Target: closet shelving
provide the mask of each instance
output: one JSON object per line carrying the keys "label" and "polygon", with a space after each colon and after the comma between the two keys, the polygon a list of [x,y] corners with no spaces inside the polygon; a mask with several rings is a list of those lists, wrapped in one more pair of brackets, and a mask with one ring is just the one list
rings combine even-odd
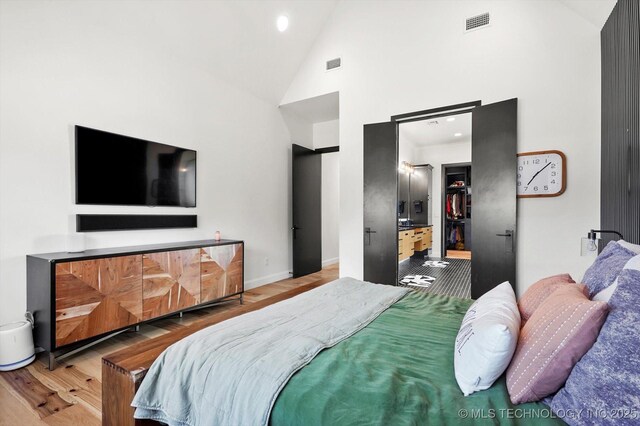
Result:
{"label": "closet shelving", "polygon": [[471,165],[465,165],[463,166],[457,166],[445,167],[445,185],[444,210],[443,215],[445,222],[443,240],[444,254],[446,257],[446,251],[455,250],[460,250],[471,251],[471,197],[472,193],[471,170]]}

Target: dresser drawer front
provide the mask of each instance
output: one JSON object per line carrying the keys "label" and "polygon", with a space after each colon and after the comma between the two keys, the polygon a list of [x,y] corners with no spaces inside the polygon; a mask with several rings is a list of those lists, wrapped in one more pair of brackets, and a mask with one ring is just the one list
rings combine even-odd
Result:
{"label": "dresser drawer front", "polygon": [[192,307],[200,303],[200,249],[195,249],[151,253],[143,255],[143,321]]}
{"label": "dresser drawer front", "polygon": [[208,247],[200,249],[201,261],[201,303],[222,298],[231,295],[239,293],[243,291],[243,244],[232,244],[222,246]]}
{"label": "dresser drawer front", "polygon": [[55,340],[58,347],[96,336],[140,322],[142,318],[142,255],[133,255],[72,262],[57,263],[55,270]]}

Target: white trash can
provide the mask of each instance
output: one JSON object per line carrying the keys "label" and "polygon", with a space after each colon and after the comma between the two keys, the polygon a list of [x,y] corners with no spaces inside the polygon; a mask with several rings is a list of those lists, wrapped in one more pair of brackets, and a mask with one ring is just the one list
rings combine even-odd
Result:
{"label": "white trash can", "polygon": [[17,369],[26,366],[35,360],[35,354],[32,331],[32,323],[26,320],[0,325],[0,371],[8,371]]}

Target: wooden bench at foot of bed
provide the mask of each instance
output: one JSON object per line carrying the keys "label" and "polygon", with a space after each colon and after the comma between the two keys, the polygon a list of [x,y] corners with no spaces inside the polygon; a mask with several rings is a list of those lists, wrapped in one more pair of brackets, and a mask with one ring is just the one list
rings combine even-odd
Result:
{"label": "wooden bench at foot of bed", "polygon": [[155,422],[137,420],[133,418],[134,410],[130,405],[139,386],[153,362],[165,349],[174,343],[202,329],[240,315],[263,308],[270,305],[295,296],[332,281],[332,279],[321,279],[312,283],[300,286],[282,293],[257,302],[238,306],[228,310],[201,319],[188,326],[150,340],[142,342],[104,357],[102,361],[102,424],[109,426],[138,426],[156,424]]}

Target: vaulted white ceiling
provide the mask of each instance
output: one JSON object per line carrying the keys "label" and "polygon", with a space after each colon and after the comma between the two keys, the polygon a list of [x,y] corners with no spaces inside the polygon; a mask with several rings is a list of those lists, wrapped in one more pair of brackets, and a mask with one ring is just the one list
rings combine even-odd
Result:
{"label": "vaulted white ceiling", "polygon": [[[275,105],[279,103],[337,4],[339,0],[165,0],[161,1],[130,0],[101,2],[99,6],[105,9],[113,8],[115,13],[104,15],[98,24],[106,26],[111,30],[135,38],[144,37],[147,45],[154,49],[159,49],[173,60],[187,62],[232,84],[242,88]],[[558,0],[584,19],[601,28],[617,0]],[[276,18],[281,15],[286,15],[290,22],[288,30],[281,33],[276,29]],[[67,4],[79,9],[94,2],[72,2]],[[119,16],[117,22],[111,21],[110,16]]]}
{"label": "vaulted white ceiling", "polygon": [[580,16],[593,24],[600,30],[603,26],[610,14],[617,1],[618,0],[558,0],[563,4]]}
{"label": "vaulted white ceiling", "polygon": [[[135,1],[104,2],[103,7],[116,7],[122,18],[118,23],[105,23],[115,30],[119,30],[139,36],[142,31],[146,34],[147,41],[159,46],[175,60],[186,61],[230,83],[243,88],[276,105],[282,97],[336,4],[337,0],[200,0]],[[280,33],[275,26],[279,15],[286,15],[289,19],[289,29]]]}

